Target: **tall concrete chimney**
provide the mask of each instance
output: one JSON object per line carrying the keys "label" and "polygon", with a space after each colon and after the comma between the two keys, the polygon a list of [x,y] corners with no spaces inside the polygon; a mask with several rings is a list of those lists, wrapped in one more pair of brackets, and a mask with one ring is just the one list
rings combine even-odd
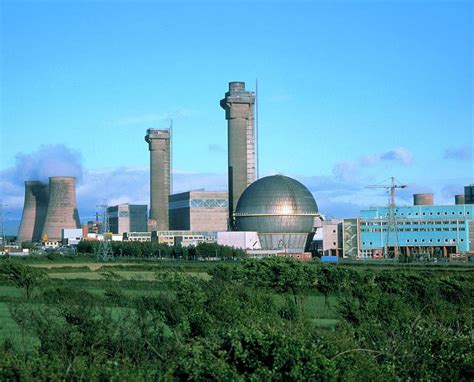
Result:
{"label": "tall concrete chimney", "polygon": [[61,240],[61,230],[67,228],[80,228],[80,221],[78,211],[76,207],[76,192],[75,187],[76,177],[49,177],[49,198],[46,217],[45,219],[43,231],[41,236],[54,241]]}
{"label": "tall concrete chimney", "polygon": [[149,144],[150,158],[150,219],[156,220],[156,226],[157,230],[169,230],[169,213],[168,209],[169,203],[168,199],[170,194],[170,130],[166,129],[148,129],[144,140]]}
{"label": "tall concrete chimney", "polygon": [[25,181],[25,195],[23,213],[17,237],[17,243],[28,242],[35,242],[40,241],[46,215],[48,203],[48,185],[39,181]]}
{"label": "tall concrete chimney", "polygon": [[225,93],[225,98],[220,101],[220,105],[226,111],[225,116],[228,122],[228,181],[229,203],[229,227],[233,228],[233,212],[242,193],[256,178],[255,134],[254,117],[255,93],[250,91],[245,91],[245,82],[229,82],[229,91]]}

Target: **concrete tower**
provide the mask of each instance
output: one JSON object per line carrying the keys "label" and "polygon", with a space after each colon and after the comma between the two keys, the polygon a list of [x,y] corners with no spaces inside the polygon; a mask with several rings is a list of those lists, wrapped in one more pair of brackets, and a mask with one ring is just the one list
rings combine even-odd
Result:
{"label": "concrete tower", "polygon": [[144,140],[149,144],[150,158],[150,219],[156,220],[157,230],[168,230],[169,226],[169,221],[168,200],[170,193],[170,130],[166,129],[148,129]]}
{"label": "concrete tower", "polygon": [[49,177],[49,198],[46,216],[42,233],[42,238],[46,236],[48,240],[52,241],[61,240],[61,230],[68,228],[81,228],[78,212],[76,206],[75,177]]}
{"label": "concrete tower", "polygon": [[28,242],[35,242],[40,241],[46,215],[48,203],[48,185],[38,181],[25,181],[25,194],[24,205],[21,223],[19,229],[17,239],[17,243]]}
{"label": "concrete tower", "polygon": [[244,191],[256,178],[255,132],[254,117],[255,93],[250,91],[245,91],[245,82],[230,82],[228,91],[220,102],[221,107],[225,110],[228,123],[228,180],[229,202],[229,225],[232,229],[233,223],[233,214],[240,196]]}

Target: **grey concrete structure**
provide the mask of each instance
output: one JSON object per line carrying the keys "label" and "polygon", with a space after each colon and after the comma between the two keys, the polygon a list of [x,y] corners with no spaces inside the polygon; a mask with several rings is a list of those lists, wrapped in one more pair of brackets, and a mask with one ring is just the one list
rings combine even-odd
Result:
{"label": "grey concrete structure", "polygon": [[117,234],[122,234],[126,232],[147,232],[147,205],[119,204],[121,205],[112,206],[107,208],[107,212],[110,232]]}
{"label": "grey concrete structure", "polygon": [[413,195],[414,205],[433,205],[433,194],[431,193],[421,193],[419,194],[415,194]]}
{"label": "grey concrete structure", "polygon": [[228,196],[227,192],[217,192],[211,191],[197,190],[170,195],[169,200],[169,208],[170,230],[214,231],[225,231],[227,228],[228,200]]}
{"label": "grey concrete structure", "polygon": [[68,228],[81,228],[79,216],[76,206],[76,192],[75,187],[76,181],[76,177],[49,177],[49,197],[47,211],[42,234],[42,240],[47,239],[47,241],[57,241],[61,240],[61,230]]}
{"label": "grey concrete structure", "polygon": [[48,185],[39,181],[25,181],[25,196],[22,217],[17,237],[17,243],[28,242],[36,242],[40,241],[46,215],[48,203]]}
{"label": "grey concrete structure", "polygon": [[455,203],[456,205],[460,205],[465,204],[465,195],[463,194],[458,194],[460,195],[455,195]]}
{"label": "grey concrete structure", "polygon": [[255,93],[250,91],[245,91],[245,82],[230,82],[228,91],[220,102],[221,107],[226,111],[225,116],[228,122],[228,180],[229,202],[229,226],[233,220],[233,213],[239,199],[244,191],[256,178],[255,128],[254,123],[254,115]]}
{"label": "grey concrete structure", "polygon": [[342,220],[332,219],[334,220],[324,221],[322,225],[323,237],[323,255],[332,256],[342,256],[343,252],[343,244],[342,237],[343,239],[342,229],[343,227]]}
{"label": "grey concrete structure", "polygon": [[159,230],[168,230],[169,226],[168,205],[168,198],[170,194],[170,162],[171,158],[170,141],[170,130],[166,129],[148,129],[144,140],[149,144],[150,158],[150,219],[156,220],[156,228]]}
{"label": "grey concrete structure", "polygon": [[301,253],[306,250],[314,235],[314,218],[319,215],[317,204],[309,190],[301,183],[291,178],[280,175],[275,175],[262,178],[250,185],[244,192],[239,200],[235,213],[235,226],[237,231],[254,231],[258,232],[262,249],[279,250],[290,253]]}

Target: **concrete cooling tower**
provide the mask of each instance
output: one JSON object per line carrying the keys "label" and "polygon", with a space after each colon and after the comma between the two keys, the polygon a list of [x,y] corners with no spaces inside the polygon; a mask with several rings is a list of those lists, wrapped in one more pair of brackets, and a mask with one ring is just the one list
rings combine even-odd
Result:
{"label": "concrete cooling tower", "polygon": [[47,211],[48,201],[48,185],[39,181],[25,181],[25,195],[23,211],[21,222],[18,233],[17,242],[36,242],[41,240],[41,236]]}
{"label": "concrete cooling tower", "polygon": [[61,230],[67,228],[80,228],[80,224],[79,215],[76,206],[75,177],[49,177],[49,198],[46,217],[41,237],[52,241],[61,240]]}

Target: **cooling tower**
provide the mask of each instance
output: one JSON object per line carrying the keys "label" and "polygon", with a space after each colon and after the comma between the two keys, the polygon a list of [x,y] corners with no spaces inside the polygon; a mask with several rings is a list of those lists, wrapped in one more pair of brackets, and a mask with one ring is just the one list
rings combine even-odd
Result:
{"label": "cooling tower", "polygon": [[25,181],[25,195],[23,212],[21,222],[18,233],[17,240],[18,243],[27,242],[35,242],[40,241],[46,215],[48,203],[48,185],[38,181]]}
{"label": "cooling tower", "polygon": [[420,194],[415,194],[413,195],[414,201],[414,205],[433,205],[433,194],[431,193],[424,193]]}
{"label": "cooling tower", "polygon": [[226,111],[225,115],[228,122],[228,180],[229,202],[229,220],[230,226],[233,219],[233,214],[240,197],[245,190],[256,178],[256,164],[255,141],[254,116],[255,93],[250,91],[245,91],[245,82],[229,82],[229,91],[225,93],[225,98],[220,101],[220,106]]}
{"label": "cooling tower", "polygon": [[76,206],[75,177],[49,177],[49,198],[45,222],[42,234],[42,238],[46,238],[51,241],[61,240],[61,230],[67,228],[80,228],[80,222],[78,212]]}

